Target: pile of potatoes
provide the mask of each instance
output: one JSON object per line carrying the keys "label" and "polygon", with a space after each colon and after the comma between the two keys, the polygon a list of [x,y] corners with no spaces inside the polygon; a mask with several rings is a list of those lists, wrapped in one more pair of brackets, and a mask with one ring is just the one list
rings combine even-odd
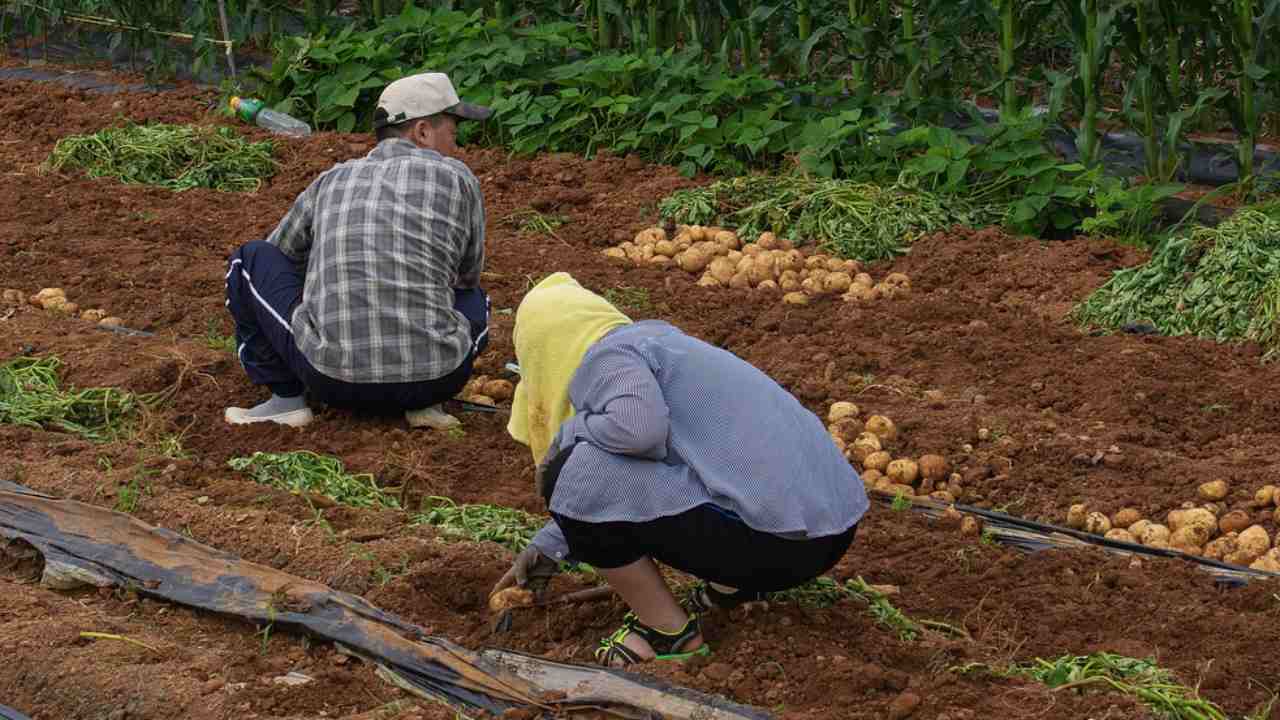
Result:
{"label": "pile of potatoes", "polygon": [[458,397],[464,401],[480,405],[488,405],[493,406],[500,402],[510,401],[514,394],[514,384],[504,379],[493,379],[486,375],[476,375],[468,382]]}
{"label": "pile of potatoes", "polygon": [[924,455],[917,459],[893,456],[891,449],[898,436],[898,431],[891,419],[881,415],[871,415],[864,420],[860,419],[861,411],[856,404],[846,401],[832,402],[828,412],[828,430],[836,445],[860,474],[864,484],[868,489],[910,497],[928,497],[939,502],[954,503],[961,496],[960,475],[948,474],[949,468],[946,459],[938,455]]}
{"label": "pile of potatoes", "polygon": [[[1084,503],[1071,506],[1066,517],[1067,526],[1114,540],[1136,543],[1157,548],[1169,548],[1189,554],[1265,571],[1280,572],[1280,547],[1273,547],[1270,535],[1262,526],[1257,524],[1248,510],[1241,508],[1227,512],[1219,502],[1227,497],[1229,489],[1225,481],[1219,480],[1200,485],[1197,493],[1204,505],[1188,502],[1169,512],[1163,524],[1144,519],[1139,511],[1133,508],[1125,508],[1109,517],[1102,512],[1092,511]],[[1272,512],[1276,521],[1280,523],[1280,507],[1271,508],[1280,504],[1280,491],[1274,486],[1268,485],[1258,489],[1251,503],[1252,509]]]}
{"label": "pile of potatoes", "polygon": [[28,297],[22,291],[14,289],[5,289],[0,295],[6,304],[17,305],[27,303],[44,310],[79,317],[84,320],[96,323],[104,327],[122,327],[124,323],[121,318],[111,316],[103,309],[81,309],[79,305],[68,300],[62,288],[53,287],[42,289],[35,294]]}
{"label": "pile of potatoes", "polygon": [[743,244],[737,233],[718,227],[680,226],[675,236],[669,240],[665,230],[656,226],[639,232],[634,240],[602,251],[605,256],[635,263],[677,268],[692,274],[702,273],[698,284],[705,287],[753,288],[779,295],[784,303],[806,306],[812,298],[837,295],[847,302],[871,303],[879,300],[909,295],[911,288],[910,278],[903,273],[891,273],[878,284],[855,260],[846,260],[818,253],[805,255],[788,240],[778,238],[771,232],[762,233],[755,242]]}

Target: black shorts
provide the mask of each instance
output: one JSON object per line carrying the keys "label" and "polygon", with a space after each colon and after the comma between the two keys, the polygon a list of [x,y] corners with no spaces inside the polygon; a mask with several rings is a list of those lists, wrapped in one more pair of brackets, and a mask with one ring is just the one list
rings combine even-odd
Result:
{"label": "black shorts", "polygon": [[792,540],[752,529],[738,518],[715,506],[703,504],[680,514],[644,522],[615,522],[589,523],[551,513],[566,539],[573,559],[601,569],[618,568],[647,557],[704,580],[748,591],[773,592],[794,588],[827,572],[837,564],[852,544],[857,525],[838,535],[806,540]]}

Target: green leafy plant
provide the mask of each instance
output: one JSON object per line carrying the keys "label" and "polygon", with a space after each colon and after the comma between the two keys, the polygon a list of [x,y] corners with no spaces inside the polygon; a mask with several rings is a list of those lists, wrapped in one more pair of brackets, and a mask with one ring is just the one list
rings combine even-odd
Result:
{"label": "green leafy plant", "polygon": [[50,356],[45,358],[19,357],[0,365],[0,422],[36,428],[48,428],[72,433],[90,440],[103,441],[119,436],[125,430],[127,421],[144,405],[156,404],[169,396],[165,393],[138,395],[114,388],[62,389],[58,375],[62,364],[58,358]]}
{"label": "green leafy plant", "polygon": [[659,203],[660,215],[677,223],[726,225],[737,228],[742,237],[754,237],[767,229],[800,245],[812,243],[839,256],[866,261],[887,259],[903,252],[914,240],[926,234],[958,224],[979,225],[981,214],[960,200],[946,201],[931,193],[895,187],[886,188],[863,183],[796,176],[773,176],[759,175],[724,180],[700,188],[678,191]]}
{"label": "green leafy plant", "polygon": [[93,134],[67,137],[58,141],[45,165],[53,171],[83,169],[92,177],[112,177],[127,183],[152,185],[178,191],[200,187],[223,191],[246,192],[257,190],[265,179],[273,175],[276,169],[271,142],[249,142],[242,139],[231,128],[160,124],[144,125],[129,124],[123,127],[106,129]]}
{"label": "green leafy plant", "polygon": [[374,508],[378,507],[399,508],[397,500],[379,488],[372,474],[353,474],[346,472],[341,461],[335,457],[321,455],[308,451],[300,450],[283,453],[254,452],[251,456],[231,458],[227,463],[232,469],[249,474],[255,482],[295,493],[312,493],[325,496],[339,503],[355,507]]}
{"label": "green leafy plant", "polygon": [[1150,660],[1143,660],[1107,653],[1097,653],[1089,656],[1065,656],[1051,661],[1038,658],[1029,664],[1017,665],[997,674],[1008,676],[1020,676],[1029,678],[1055,689],[1098,687],[1137,697],[1160,717],[1172,720],[1228,720],[1227,714],[1215,704],[1198,696],[1195,690],[1177,682],[1170,673]]}
{"label": "green leafy plant", "polygon": [[422,511],[412,519],[414,525],[429,525],[439,528],[447,534],[478,542],[494,542],[515,552],[523,550],[546,521],[523,511],[498,506],[479,504],[458,504],[446,497],[430,497],[424,501]]}
{"label": "green leafy plant", "polygon": [[1160,244],[1146,264],[1116,272],[1113,277],[1073,311],[1074,320],[1083,325],[1114,329],[1130,323],[1149,323],[1165,335],[1194,335],[1219,341],[1246,340],[1256,342],[1273,354],[1280,346],[1280,215],[1275,209],[1276,205],[1241,209],[1223,224],[1213,228],[1200,227],[1171,237]]}

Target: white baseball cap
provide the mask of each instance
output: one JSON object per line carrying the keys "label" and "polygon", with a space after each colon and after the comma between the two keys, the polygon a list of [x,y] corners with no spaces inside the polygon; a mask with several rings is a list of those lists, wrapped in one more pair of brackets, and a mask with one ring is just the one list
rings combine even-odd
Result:
{"label": "white baseball cap", "polygon": [[448,113],[463,119],[476,120],[486,120],[492,113],[491,108],[461,102],[452,83],[444,73],[421,73],[396,80],[386,87],[379,98],[374,118],[374,129],[405,122],[441,113]]}

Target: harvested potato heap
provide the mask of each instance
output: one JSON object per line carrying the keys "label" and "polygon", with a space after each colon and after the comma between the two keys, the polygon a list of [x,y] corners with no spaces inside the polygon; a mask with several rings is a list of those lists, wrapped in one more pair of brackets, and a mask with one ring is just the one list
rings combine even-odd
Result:
{"label": "harvested potato heap", "polygon": [[28,297],[22,291],[14,289],[5,289],[0,295],[7,305],[19,305],[27,303],[47,311],[72,316],[78,316],[84,320],[96,323],[104,327],[120,327],[124,324],[121,318],[109,316],[104,309],[81,309],[79,305],[68,300],[63,288],[43,288],[35,294]]}
{"label": "harvested potato heap", "polygon": [[458,397],[464,401],[480,405],[496,405],[497,403],[511,400],[514,394],[514,386],[510,381],[503,379],[492,379],[486,375],[476,375],[468,382]]}
{"label": "harvested potato heap", "polygon": [[662,267],[675,267],[692,274],[702,273],[698,284],[705,287],[752,288],[781,295],[782,302],[806,306],[812,298],[837,295],[847,302],[867,303],[908,295],[912,286],[906,274],[892,273],[877,284],[856,260],[845,260],[819,253],[808,254],[796,249],[790,241],[778,238],[771,232],[762,233],[756,242],[744,244],[734,232],[717,227],[681,226],[674,238],[668,239],[666,231],[657,227],[642,230],[634,240],[602,251],[608,257]]}
{"label": "harvested potato heap", "polygon": [[925,455],[918,458],[895,457],[891,451],[893,445],[898,438],[897,428],[888,417],[873,414],[862,421],[860,408],[852,402],[838,401],[830,406],[828,414],[828,429],[836,444],[859,472],[867,489],[911,497],[928,497],[939,502],[954,503],[961,495],[960,476],[948,474],[947,460],[939,455]]}
{"label": "harvested potato heap", "polygon": [[1230,494],[1226,481],[1218,480],[1199,485],[1197,493],[1204,505],[1188,502],[1168,513],[1164,524],[1147,519],[1135,508],[1125,508],[1109,517],[1083,503],[1070,506],[1065,521],[1069,527],[1115,540],[1180,551],[1189,554],[1272,572],[1280,572],[1280,547],[1272,547],[1272,538],[1249,511],[1272,513],[1275,520],[1280,521],[1280,492],[1272,485],[1263,486],[1254,495],[1249,509],[1239,508],[1226,512],[1221,502]]}

